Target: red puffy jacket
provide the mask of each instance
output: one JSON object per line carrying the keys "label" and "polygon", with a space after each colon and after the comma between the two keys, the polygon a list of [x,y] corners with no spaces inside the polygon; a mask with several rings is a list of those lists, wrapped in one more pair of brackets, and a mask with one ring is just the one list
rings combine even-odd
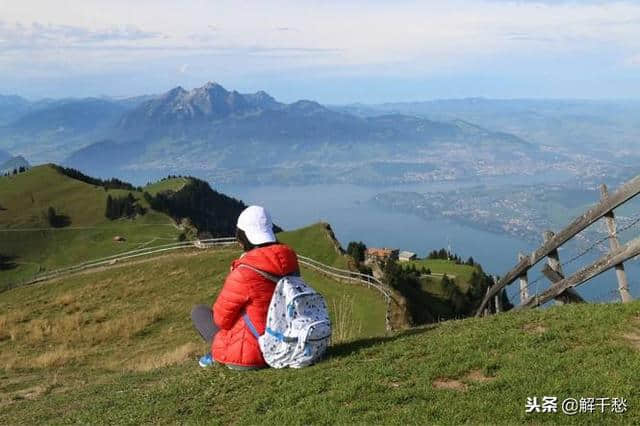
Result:
{"label": "red puffy jacket", "polygon": [[274,283],[248,268],[237,267],[241,264],[249,265],[277,276],[292,275],[299,269],[296,253],[290,248],[282,244],[275,244],[264,247],[255,248],[245,253],[238,259],[232,262],[231,271],[226,279],[223,287],[213,306],[214,316],[214,322],[220,329],[216,334],[212,343],[212,355],[217,362],[242,366],[261,367],[266,366],[256,338],[247,327],[242,314],[247,313],[259,334],[263,334],[265,330],[267,313],[271,298],[275,288]]}

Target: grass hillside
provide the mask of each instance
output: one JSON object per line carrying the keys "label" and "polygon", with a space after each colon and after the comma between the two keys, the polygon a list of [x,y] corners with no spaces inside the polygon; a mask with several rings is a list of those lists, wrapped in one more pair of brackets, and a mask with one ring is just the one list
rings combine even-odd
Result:
{"label": "grass hillside", "polygon": [[[0,424],[7,423],[3,413],[11,412],[12,423],[28,421],[25,413],[19,414],[20,406],[65,393],[78,391],[81,384],[113,383],[133,375],[141,379],[150,371],[164,371],[174,365],[196,368],[195,356],[209,350],[207,345],[200,341],[190,323],[189,312],[195,303],[212,303],[221,288],[231,260],[241,255],[239,250],[192,250],[78,274],[53,281],[6,291],[0,294],[0,409]],[[333,343],[385,335],[385,303],[375,291],[357,285],[341,284],[303,268],[303,277],[326,297],[334,327]]]}
{"label": "grass hillside", "polygon": [[166,178],[161,180],[157,182],[151,183],[144,187],[143,190],[153,195],[157,195],[159,193],[169,191],[177,191],[187,184],[190,178],[180,177],[176,177],[174,178]]}
{"label": "grass hillside", "polygon": [[[484,294],[484,290],[478,290],[478,283],[472,284],[472,274],[480,274],[480,266],[474,266],[456,263],[455,261],[442,259],[419,259],[411,261],[399,263],[404,269],[415,268],[420,275],[418,291],[413,291],[406,297],[416,304],[412,309],[413,315],[420,317],[423,308],[431,314],[425,318],[429,322],[465,317],[473,313],[475,305]],[[422,270],[431,270],[431,275],[424,274]],[[443,278],[446,273],[448,279],[448,283],[443,282]]]}
{"label": "grass hillside", "polygon": [[325,223],[319,223],[292,231],[282,232],[277,235],[279,241],[294,247],[299,254],[306,256],[330,266],[347,269],[349,261],[347,257],[340,251],[340,247],[329,225]]}
{"label": "grass hillside", "polygon": [[[141,192],[116,189],[107,190],[103,187],[89,184],[66,176],[51,165],[37,167],[15,176],[0,177],[0,255],[5,258],[0,273],[0,290],[10,283],[26,279],[38,273],[125,251],[176,241],[180,231],[170,217],[165,214],[150,209]],[[136,199],[137,203],[147,210],[146,214],[130,219],[108,220],[104,214],[108,195],[114,198],[126,196],[130,191]],[[57,214],[66,218],[67,226],[52,229],[47,220],[47,210],[52,206]],[[183,182],[172,180],[160,183],[162,188],[179,189]],[[125,242],[113,242],[115,235],[127,238]]]}
{"label": "grass hillside", "polygon": [[407,265],[415,265],[415,267],[419,269],[423,268],[430,269],[433,274],[447,274],[450,278],[454,278],[462,284],[468,282],[475,268],[472,266],[464,264],[456,264],[454,261],[441,259],[421,259],[417,260],[406,262]]}
{"label": "grass hillside", "polygon": [[[349,295],[356,300],[351,317],[363,320],[362,330],[332,345],[327,360],[302,370],[264,370],[253,372],[235,372],[219,366],[205,370],[196,367],[196,355],[206,350],[188,323],[191,304],[212,300],[235,252],[225,251],[192,251],[28,287],[14,289],[0,295],[0,424],[71,423],[155,423],[324,424],[347,423],[439,424],[488,423],[636,424],[640,422],[640,391],[637,373],[640,369],[640,302],[624,305],[577,305],[447,322],[386,337],[360,337],[380,333],[367,321],[368,311],[377,299],[365,289]],[[525,414],[525,400],[533,396],[626,398],[629,409],[625,414]],[[322,291],[334,285],[317,276],[304,274]],[[345,312],[332,312],[334,323]],[[345,293],[328,294],[330,300]]]}

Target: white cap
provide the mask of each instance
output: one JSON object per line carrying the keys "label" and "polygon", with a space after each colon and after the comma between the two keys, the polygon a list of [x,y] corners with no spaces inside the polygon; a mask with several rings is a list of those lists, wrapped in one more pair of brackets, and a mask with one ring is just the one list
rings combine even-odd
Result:
{"label": "white cap", "polygon": [[276,241],[276,238],[273,232],[273,225],[272,220],[268,212],[263,207],[254,205],[248,207],[238,216],[237,227],[243,231],[244,231],[250,243],[257,245]]}

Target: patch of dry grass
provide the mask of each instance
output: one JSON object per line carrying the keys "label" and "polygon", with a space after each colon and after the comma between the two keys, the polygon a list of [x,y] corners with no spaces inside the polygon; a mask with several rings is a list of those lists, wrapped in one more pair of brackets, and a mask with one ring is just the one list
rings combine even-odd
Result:
{"label": "patch of dry grass", "polygon": [[59,296],[54,301],[55,304],[63,306],[67,306],[75,302],[76,300],[76,295],[72,293],[69,292]]}
{"label": "patch of dry grass", "polygon": [[129,340],[147,328],[161,319],[166,310],[160,304],[156,304],[149,308],[126,314],[110,320],[105,320],[103,315],[101,322],[96,322],[92,314],[93,323],[82,332],[82,337],[93,345],[99,344],[114,339],[120,339]]}
{"label": "patch of dry grass", "polygon": [[132,360],[126,364],[125,369],[136,371],[147,371],[168,366],[182,363],[194,357],[201,349],[201,345],[199,345],[194,342],[189,342],[159,355],[146,355],[141,358]]}
{"label": "patch of dry grass", "polygon": [[354,315],[354,298],[348,295],[344,295],[338,300],[332,300],[329,309],[331,309],[334,315],[334,320],[332,326],[332,340],[333,344],[336,344],[352,340],[360,336],[362,332],[362,322],[357,320]]}
{"label": "patch of dry grass", "polygon": [[28,362],[22,363],[25,366],[35,366],[41,368],[62,367],[79,358],[82,354],[80,350],[71,349],[66,346],[55,346],[53,349],[42,354],[33,359],[28,360]]}
{"label": "patch of dry grass", "polygon": [[27,313],[21,310],[13,310],[13,311],[0,315],[0,342],[7,340],[15,340],[19,334],[18,327],[19,325],[27,320]]}
{"label": "patch of dry grass", "polygon": [[640,328],[640,315],[636,315],[633,321],[634,330],[623,335],[624,339],[636,350],[640,351],[640,331],[638,331]]}
{"label": "patch of dry grass", "polygon": [[[47,318],[36,318],[26,322],[21,322],[24,317],[20,315],[3,315],[0,319],[0,341],[10,339],[18,345],[17,350],[5,350],[0,355],[0,364],[9,369],[36,367],[41,368],[60,367],[84,358],[95,351],[94,349],[108,342],[128,342],[161,319],[166,312],[166,308],[157,303],[151,306],[131,311],[119,312],[110,319],[107,311],[103,308],[93,312],[77,312],[69,313],[63,312]],[[24,354],[31,352],[40,353],[34,360]],[[46,352],[42,352],[43,347],[50,348]],[[70,298],[64,299],[72,303]]]}
{"label": "patch of dry grass", "polygon": [[466,380],[472,382],[483,383],[490,382],[496,379],[495,377],[488,376],[484,374],[481,370],[473,370],[468,373],[465,377]]}
{"label": "patch of dry grass", "polygon": [[463,392],[467,390],[468,386],[461,381],[455,379],[445,378],[437,378],[432,384],[434,388],[438,389],[442,389],[459,391]]}
{"label": "patch of dry grass", "polygon": [[481,370],[473,370],[466,373],[463,377],[459,379],[444,377],[439,377],[432,382],[432,386],[436,389],[446,389],[459,391],[463,392],[467,390],[471,384],[491,382],[497,378],[485,375]]}
{"label": "patch of dry grass", "polygon": [[534,334],[542,334],[546,332],[547,328],[543,325],[539,323],[528,323],[523,326],[523,331]]}

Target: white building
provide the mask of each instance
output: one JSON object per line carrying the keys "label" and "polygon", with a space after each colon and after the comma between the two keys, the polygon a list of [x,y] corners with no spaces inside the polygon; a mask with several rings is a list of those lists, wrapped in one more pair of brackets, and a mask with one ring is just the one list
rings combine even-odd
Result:
{"label": "white building", "polygon": [[401,251],[398,256],[399,261],[407,262],[408,261],[415,260],[418,258],[417,257],[416,253],[407,251]]}

